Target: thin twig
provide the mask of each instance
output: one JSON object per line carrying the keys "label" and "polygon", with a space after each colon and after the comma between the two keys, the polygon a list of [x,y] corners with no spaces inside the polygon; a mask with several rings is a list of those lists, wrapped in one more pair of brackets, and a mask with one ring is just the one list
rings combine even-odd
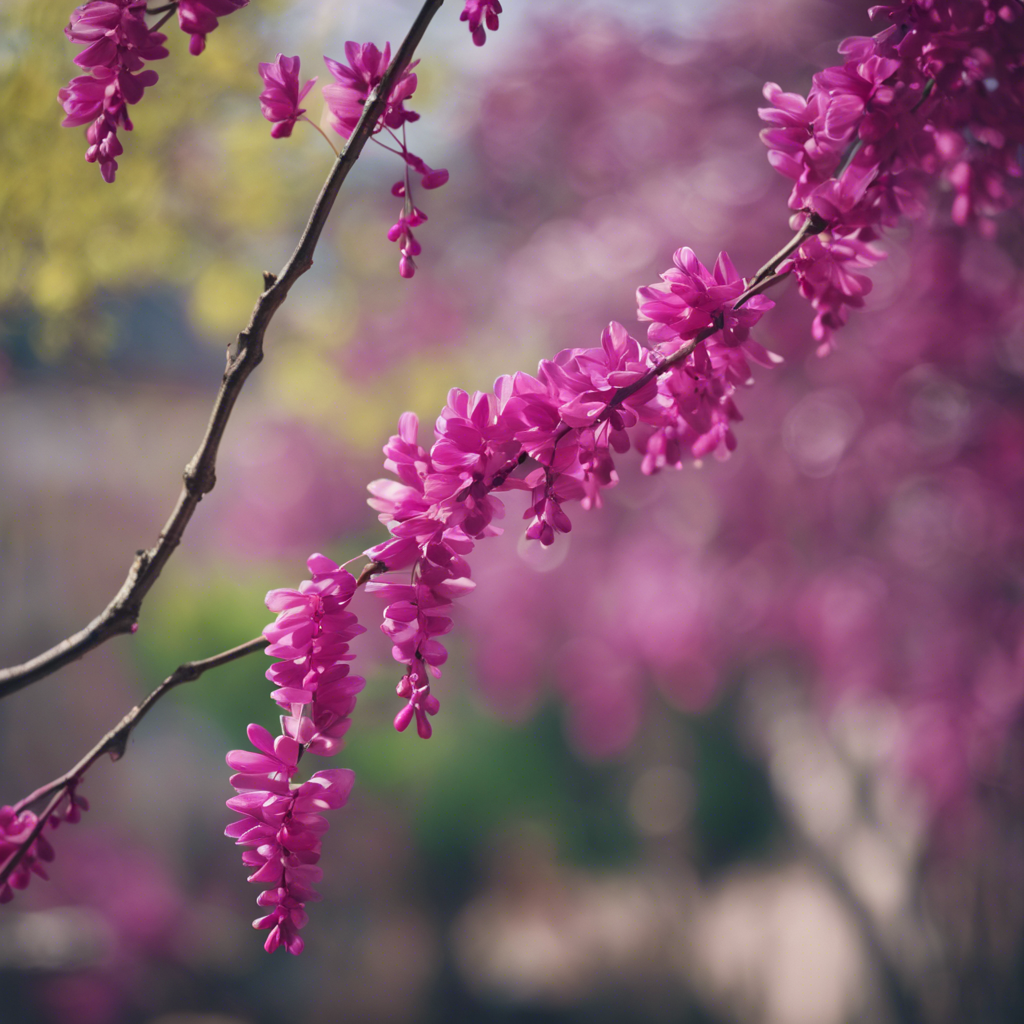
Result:
{"label": "thin twig", "polygon": [[[828,225],[816,214],[811,214],[802,227],[786,245],[758,270],[745,290],[737,299],[733,306],[734,311],[741,308],[749,299],[784,279],[788,274],[774,273],[777,267],[811,235],[821,232]],[[649,383],[689,357],[700,344],[723,328],[722,319],[718,317],[686,344],[631,384],[618,389],[595,420],[593,426],[603,422],[617,406]]]}
{"label": "thin twig", "polygon": [[181,684],[193,681],[209,670],[234,661],[264,648],[268,642],[262,635],[239,646],[208,658],[182,664],[146,697],[142,703],[136,706],[111,730],[68,772],[30,794],[13,807],[16,814],[32,804],[52,795],[52,799],[39,817],[30,834],[0,871],[0,887],[4,884],[19,864],[65,795],[75,786],[90,767],[105,754],[110,754],[115,761],[123,756],[129,736],[137,724],[164,695]]}
{"label": "thin twig", "polygon": [[116,635],[135,631],[141,604],[179,543],[202,497],[214,488],[216,456],[229,418],[246,379],[262,359],[264,332],[295,281],[313,265],[313,254],[342,183],[383,115],[392,87],[407,66],[426,29],[444,0],[426,0],[378,86],[370,93],[356,127],[329,174],[293,254],[279,275],[264,272],[265,291],[259,296],[249,322],[227,354],[227,365],[202,443],[184,471],[184,488],[154,547],[138,551],[122,587],[104,610],[86,627],[26,663],[0,670],[0,697],[4,697],[48,675]]}
{"label": "thin twig", "polygon": [[[202,660],[183,663],[145,698],[142,704],[136,706],[111,730],[71,769],[58,778],[32,792],[14,805],[13,810],[16,814],[51,795],[55,797],[41,815],[29,836],[0,872],[0,887],[5,882],[38,836],[46,820],[52,816],[62,797],[76,786],[90,767],[104,755],[109,753],[115,761],[124,755],[128,738],[137,724],[162,697],[182,683],[194,681],[207,671],[248,655],[266,647],[268,641],[261,636],[229,650]],[[388,571],[383,562],[372,560],[363,569],[356,580],[356,588],[362,587],[375,575]]]}
{"label": "thin twig", "polygon": [[66,788],[61,787],[55,794],[45,809],[39,816],[27,837],[6,863],[0,871],[0,887],[4,886],[10,876],[16,869],[28,851],[37,839],[59,804],[64,798],[66,794]]}
{"label": "thin twig", "polygon": [[757,271],[746,291],[740,295],[733,308],[740,308],[755,292],[754,290],[764,279],[773,274],[779,265],[811,235],[821,233],[827,226],[825,220],[815,213],[810,213],[804,224],[788,243],[774,255]]}

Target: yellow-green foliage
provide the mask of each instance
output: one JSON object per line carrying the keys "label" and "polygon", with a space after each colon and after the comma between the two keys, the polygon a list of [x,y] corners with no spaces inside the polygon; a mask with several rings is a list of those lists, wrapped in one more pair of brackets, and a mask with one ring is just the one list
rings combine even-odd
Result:
{"label": "yellow-green foliage", "polygon": [[[84,128],[62,128],[57,91],[82,70],[72,63],[79,48],[62,34],[75,0],[0,0],[0,308],[0,347],[16,322],[39,357],[54,362],[69,353],[101,360],[117,327],[101,299],[164,286],[178,291],[194,329],[214,346],[225,346],[248,320],[266,269],[275,270],[293,246],[333,158],[320,136],[303,126],[288,140],[273,140],[258,107],[258,62],[276,54],[273,19],[288,9],[287,0],[262,0],[223,20],[200,57],[192,57],[173,19],[166,27],[170,57],[151,65],[161,78],[130,111],[135,130],[120,133],[125,149],[114,184],[104,183],[96,166],[85,163]],[[262,390],[260,405],[266,414],[307,419],[355,449],[378,450],[403,408],[416,407],[428,417],[460,372],[435,357],[390,365],[372,385],[345,382],[338,368],[338,351],[359,335],[359,315],[398,307],[409,298],[409,286],[397,276],[397,252],[385,239],[392,176],[362,194],[346,186],[321,243],[316,272],[303,280],[276,319],[267,341],[267,357],[249,390]],[[447,69],[435,59],[421,70],[416,108],[430,117],[431,98],[443,90]],[[317,75],[319,41],[310,38],[303,72]],[[312,119],[320,117],[319,91],[307,97]]]}
{"label": "yellow-green foliage", "polygon": [[96,318],[82,315],[99,291],[121,292],[165,282],[189,288],[194,298],[189,306],[200,330],[219,334],[242,325],[260,285],[252,239],[285,227],[315,189],[326,159],[304,138],[286,154],[272,139],[258,114],[256,62],[267,57],[257,34],[256,10],[225,19],[199,59],[187,54],[187,39],[172,22],[167,26],[169,58],[153,65],[161,79],[131,111],[136,130],[122,134],[125,150],[115,184],[104,183],[96,167],[84,162],[84,128],[63,129],[57,91],[80,70],[71,62],[79,49],[62,34],[73,5],[33,0],[5,0],[0,7],[0,118],[4,139],[0,151],[0,311],[27,307],[40,315],[36,346],[53,359],[69,342],[95,347]]}

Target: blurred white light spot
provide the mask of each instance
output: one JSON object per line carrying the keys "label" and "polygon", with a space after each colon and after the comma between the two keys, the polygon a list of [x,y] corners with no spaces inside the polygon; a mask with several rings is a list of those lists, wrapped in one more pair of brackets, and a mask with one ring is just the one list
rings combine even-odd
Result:
{"label": "blurred white light spot", "polygon": [[536,572],[545,573],[555,570],[563,563],[568,554],[571,539],[569,535],[558,535],[552,544],[546,547],[536,540],[526,539],[525,531],[520,534],[517,544],[517,552],[520,558]]}
{"label": "blurred white light spot", "polygon": [[808,394],[788,414],[783,425],[783,438],[786,448],[801,471],[809,477],[825,477],[834,472],[843,454],[852,440],[862,420],[861,410],[851,396],[843,391],[827,389]]}
{"label": "blurred white light spot", "polygon": [[114,937],[105,919],[94,910],[83,907],[59,907],[48,910],[22,913],[7,918],[0,934],[0,963],[20,969],[73,970],[95,965],[106,960],[114,944]]}

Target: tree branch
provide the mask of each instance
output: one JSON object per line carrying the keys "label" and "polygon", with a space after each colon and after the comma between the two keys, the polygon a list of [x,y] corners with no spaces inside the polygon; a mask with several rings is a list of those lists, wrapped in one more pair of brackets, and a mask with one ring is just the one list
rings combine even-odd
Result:
{"label": "tree branch", "polygon": [[123,756],[129,736],[137,724],[166,693],[183,683],[194,681],[207,671],[246,656],[266,647],[268,641],[261,635],[237,647],[205,659],[183,663],[145,698],[142,703],[136,706],[112,729],[68,772],[30,794],[14,806],[15,813],[19,813],[32,804],[47,797],[52,797],[24,842],[0,870],[0,888],[6,882],[37,838],[63,798],[80,780],[84,774],[95,762],[108,753],[116,760]]}
{"label": "tree branch", "polygon": [[236,401],[249,374],[262,361],[264,333],[295,281],[313,265],[313,254],[339,190],[383,114],[393,85],[407,66],[426,29],[444,0],[426,0],[379,85],[370,93],[357,126],[338,157],[318,197],[295,250],[280,274],[264,274],[265,289],[258,298],[249,322],[228,350],[226,368],[201,445],[185,469],[183,490],[154,547],[138,551],[123,585],[104,610],[81,630],[23,664],[0,670],[0,697],[4,697],[52,673],[116,635],[135,631],[142,602],[181,540],[185,530],[203,496],[213,490],[218,449]]}
{"label": "tree branch", "polygon": [[[269,642],[261,635],[239,646],[205,659],[183,663],[112,729],[71,769],[56,779],[34,791],[13,806],[16,815],[40,800],[53,796],[28,836],[8,862],[0,869],[0,888],[7,881],[41,832],[46,822],[53,814],[65,795],[76,786],[90,767],[108,752],[115,761],[123,756],[129,736],[139,722],[160,699],[173,689],[183,683],[194,681],[207,671],[246,656],[266,647]],[[376,575],[387,571],[384,563],[370,560],[356,579],[355,588],[360,588]]]}

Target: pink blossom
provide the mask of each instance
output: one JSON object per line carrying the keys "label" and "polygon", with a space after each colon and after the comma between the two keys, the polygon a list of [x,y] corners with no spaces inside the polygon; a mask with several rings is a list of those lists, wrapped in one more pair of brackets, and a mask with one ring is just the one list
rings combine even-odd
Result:
{"label": "pink blossom", "polygon": [[320,898],[313,886],[323,875],[316,865],[321,853],[321,837],[328,826],[320,811],[342,807],[346,802],[354,780],[354,773],[345,769],[318,771],[306,783],[291,785],[301,746],[289,736],[274,737],[259,725],[250,725],[248,735],[257,752],[233,751],[227,755],[228,765],[238,770],[231,780],[238,793],[226,805],[243,816],[226,828],[225,833],[246,849],[242,856],[243,863],[254,870],[247,880],[266,887],[257,900],[260,906],[274,908],[253,922],[255,929],[270,930],[264,948],[270,953],[281,945],[295,956],[302,952],[304,944],[298,932],[308,920],[304,905]]}
{"label": "pink blossom", "polygon": [[412,232],[412,228],[418,226],[427,220],[426,214],[412,206],[407,216],[404,212],[389,230],[388,239],[399,244],[401,253],[400,268],[401,277],[410,278],[415,274],[415,264],[413,258],[421,253],[422,248]]}
{"label": "pink blossom", "polygon": [[256,749],[230,751],[226,762],[237,771],[229,781],[238,792],[226,805],[243,816],[226,828],[226,834],[247,848],[242,862],[254,870],[248,880],[266,886],[257,903],[274,909],[254,922],[254,927],[270,931],[264,948],[271,953],[281,944],[294,955],[302,951],[303,943],[297,932],[306,924],[305,902],[320,898],[312,887],[323,873],[316,867],[327,822],[318,812],[344,806],[355,776],[347,768],[319,771],[301,785],[291,782],[303,752],[329,757],[340,749],[364,679],[350,674],[348,641],[365,630],[347,608],[355,589],[355,577],[321,554],[313,554],[307,562],[312,577],[297,588],[270,590],[265,603],[278,617],[264,629],[268,655],[281,659],[267,671],[267,677],[276,687],[271,696],[287,713],[281,716],[282,734],[274,738],[262,725],[250,724],[247,735]]}
{"label": "pink blossom", "polygon": [[[661,372],[662,354],[642,349],[619,323],[610,324],[597,348],[563,350],[552,360],[541,361],[536,378],[523,373],[498,378],[492,393],[452,390],[435,426],[435,442],[429,452],[417,443],[417,418],[408,412],[399,420],[399,432],[385,445],[386,467],[399,478],[372,482],[370,502],[393,537],[364,552],[388,572],[403,572],[400,579],[379,578],[366,587],[387,599],[382,630],[392,639],[394,659],[407,667],[397,691],[407,702],[394,721],[400,732],[415,718],[420,736],[431,735],[429,718],[439,710],[427,674],[438,678],[448,653],[438,638],[450,631],[452,602],[474,589],[467,558],[478,540],[501,533],[496,523],[505,513],[495,491],[523,489],[531,491],[526,537],[547,546],[573,526],[564,505],[577,500],[587,509],[600,506],[602,490],[618,483],[613,454],[624,453],[634,444],[645,454],[645,471],[653,471],[667,464],[668,439],[672,438],[672,464],[681,464],[684,445],[694,457],[727,454],[736,444],[729,425],[740,417],[731,397],[736,388],[749,382],[750,372],[744,353],[771,362],[749,336],[749,327],[771,303],[734,312],[732,305],[744,283],[723,255],[712,278],[702,267],[690,294],[706,325],[720,317],[728,337],[715,336],[668,372]],[[412,566],[412,582],[405,582],[405,570]]]}
{"label": "pink blossom", "polygon": [[156,83],[158,75],[150,69],[143,70],[144,61],[167,57],[164,34],[150,30],[145,21],[145,4],[140,0],[93,0],[74,11],[65,32],[69,39],[88,44],[75,60],[79,65],[91,69],[92,75],[78,76],[57,94],[65,112],[64,127],[88,124],[86,161],[98,163],[104,180],[113,183],[123,147],[118,137],[119,128],[129,131],[133,128],[126,105],[138,103],[146,88]]}
{"label": "pink blossom", "polygon": [[499,28],[499,16],[502,12],[502,7],[499,0],[466,0],[465,6],[460,16],[460,20],[468,22],[474,44],[481,47],[486,39],[485,23],[487,29],[493,32]]}
{"label": "pink blossom", "polygon": [[749,338],[749,329],[775,303],[761,294],[754,296],[738,310],[733,308],[733,303],[743,292],[745,284],[726,253],[720,253],[712,273],[701,263],[690,248],[684,247],[676,251],[673,258],[675,266],[661,275],[663,283],[640,288],[637,292],[640,319],[654,321],[648,330],[649,340],[660,343],[672,343],[691,340],[714,323],[718,323],[724,343],[737,346]]}
{"label": "pink blossom", "polygon": [[[389,241],[398,242],[400,251],[399,270],[402,278],[413,278],[416,270],[415,258],[423,250],[412,229],[427,220],[426,214],[413,203],[410,170],[420,175],[423,189],[435,189],[445,184],[449,177],[447,169],[432,169],[406,146],[404,124],[419,120],[419,115],[405,107],[405,101],[411,97],[417,85],[417,77],[412,71],[418,62],[414,61],[406,67],[392,89],[380,121],[373,129],[374,133],[387,132],[392,142],[384,148],[391,149],[393,144],[406,164],[405,179],[393,185],[392,194],[404,199],[401,216],[388,232]],[[380,52],[373,43],[360,44],[349,42],[344,45],[348,66],[326,57],[325,62],[335,81],[323,87],[331,128],[348,139],[361,117],[369,95],[382,81],[391,59],[390,43]],[[402,129],[401,134],[396,134],[395,129]]]}
{"label": "pink blossom", "polygon": [[824,354],[831,349],[832,332],[846,322],[849,308],[858,308],[864,306],[864,297],[871,291],[871,279],[855,271],[869,268],[883,258],[884,253],[856,236],[826,238],[820,235],[809,237],[783,267],[791,267],[799,282],[801,294],[811,302],[816,312],[812,333],[819,344],[819,354]]}
{"label": "pink blossom", "polygon": [[299,106],[317,80],[313,78],[300,87],[299,82],[300,60],[298,56],[287,57],[279,53],[274,63],[259,63],[259,72],[266,86],[260,97],[261,110],[264,117],[273,124],[271,132],[273,138],[289,137],[295,124],[307,111]]}
{"label": "pink blossom", "polygon": [[121,68],[133,72],[141,70],[144,60],[157,60],[167,56],[168,52],[162,45],[167,39],[162,33],[150,31],[145,21],[145,0],[94,0],[74,10],[64,31],[69,40],[88,44],[74,60],[82,68]]}
{"label": "pink blossom", "polygon": [[[28,886],[33,875],[49,879],[44,865],[54,860],[55,852],[44,831],[40,831],[0,889],[0,905],[12,900],[15,890],[23,890]],[[28,841],[39,820],[38,815],[31,811],[3,805],[0,809],[0,869],[1,871]],[[55,829],[63,822],[74,823],[80,821],[82,811],[89,808],[88,800],[77,793],[77,784],[68,788],[44,827]]]}
{"label": "pink blossom", "polygon": [[[323,94],[329,113],[329,122],[332,129],[346,139],[350,136],[360,118],[368,96],[382,80],[391,60],[390,44],[386,44],[382,53],[373,43],[358,44],[350,41],[345,44],[347,65],[325,57],[325,64],[336,81],[323,87]],[[382,125],[394,129],[418,119],[419,115],[406,109],[404,105],[416,89],[417,79],[412,70],[419,61],[414,61],[406,67],[392,89],[379,125],[374,130],[379,131]]]}
{"label": "pink blossom", "polygon": [[[1016,8],[984,0],[972,5],[937,5],[920,0],[873,8],[871,15],[889,19],[894,24],[873,37],[847,38],[838,48],[847,61],[815,74],[807,100],[769,83],[764,92],[772,106],[758,112],[771,126],[761,133],[773,166],[795,182],[789,204],[796,211],[813,211],[827,223],[834,235],[847,238],[857,231],[892,226],[903,217],[920,215],[927,184],[940,174],[953,188],[951,215],[956,224],[976,223],[983,232],[993,231],[992,216],[1019,197],[1022,169],[1019,154],[1024,138],[1024,102],[1010,84],[1021,74],[1024,22]],[[845,320],[844,307],[858,303],[825,300],[821,288],[801,287],[818,309],[814,332],[820,341]],[[802,280],[806,281],[811,246],[804,255]]]}
{"label": "pink blossom", "polygon": [[228,15],[248,5],[249,0],[180,0],[177,11],[179,28],[190,35],[189,51],[193,55],[199,55],[205,48],[207,35],[218,27],[219,19]]}

